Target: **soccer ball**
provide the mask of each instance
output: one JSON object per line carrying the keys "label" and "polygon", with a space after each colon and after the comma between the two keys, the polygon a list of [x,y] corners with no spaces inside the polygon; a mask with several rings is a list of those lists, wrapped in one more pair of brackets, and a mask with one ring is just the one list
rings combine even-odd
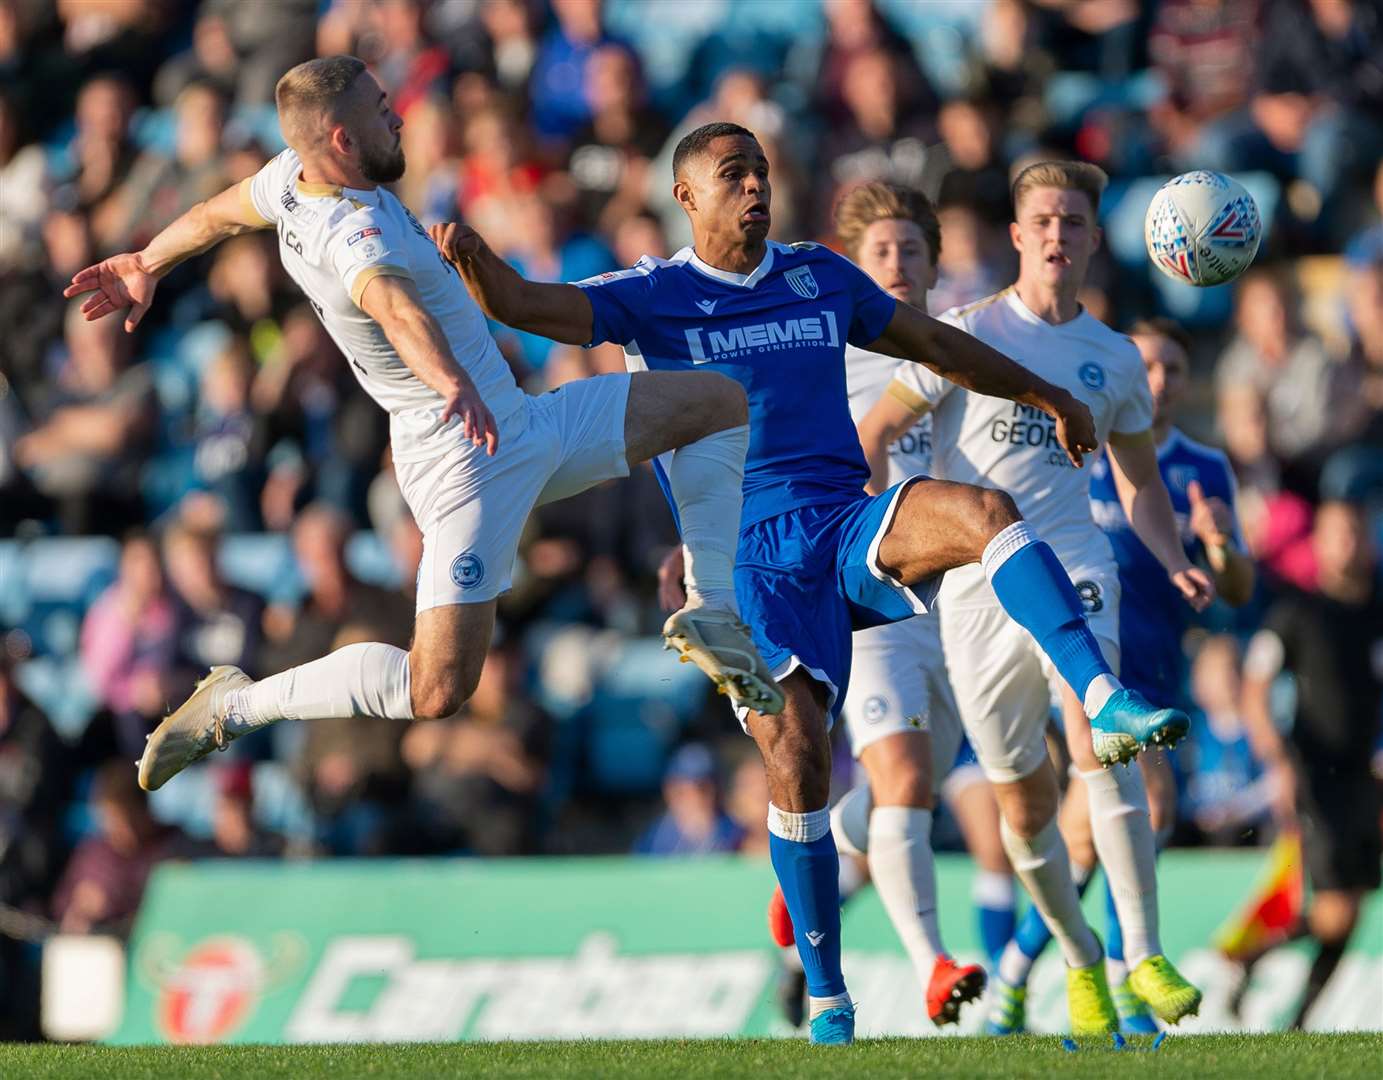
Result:
{"label": "soccer ball", "polygon": [[1219,285],[1237,278],[1254,259],[1262,235],[1259,211],[1251,195],[1239,182],[1213,171],[1194,171],[1172,178],[1155,193],[1145,216],[1145,244],[1152,263],[1168,277],[1199,287]]}

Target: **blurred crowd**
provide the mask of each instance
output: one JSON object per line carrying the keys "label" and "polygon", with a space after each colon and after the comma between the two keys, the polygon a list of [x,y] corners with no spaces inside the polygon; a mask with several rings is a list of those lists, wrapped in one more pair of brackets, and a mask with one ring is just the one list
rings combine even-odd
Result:
{"label": "blurred crowd", "polygon": [[[1038,155],[1079,156],[1108,170],[1107,243],[1083,301],[1115,327],[1155,312],[1175,314],[1194,331],[1192,433],[1226,447],[1238,475],[1245,536],[1269,583],[1244,617],[1217,612],[1192,647],[1200,734],[1185,758],[1185,840],[1243,841],[1266,813],[1236,711],[1241,648],[1278,587],[1315,588],[1320,566],[1312,516],[1322,498],[1369,503],[1375,540],[1383,462],[1383,10],[1374,0],[332,0],[0,0],[0,539],[0,900],[79,929],[128,921],[150,864],[174,855],[762,851],[765,786],[728,713],[654,661],[655,568],[677,534],[649,471],[536,513],[480,689],[457,720],[409,728],[374,719],[303,725],[204,769],[198,797],[145,804],[130,767],[152,722],[214,663],[266,676],[355,639],[407,644],[420,539],[393,481],[385,422],[280,266],[272,234],[244,234],[173,272],[135,336],[113,319],[87,324],[60,293],[74,271],[112,252],[136,249],[186,208],[253,172],[282,146],[272,106],[276,77],[309,56],[349,52],[366,59],[403,117],[408,171],[396,191],[424,224],[463,217],[530,278],[572,280],[672,252],[689,238],[670,191],[670,152],[681,134],[710,118],[737,121],[757,132],[773,163],[775,237],[829,241],[830,208],[842,187],[870,177],[918,185],[939,203],[944,239],[933,312],[983,296],[1011,281],[1009,175]],[[1165,175],[1200,166],[1236,173],[1251,186],[1266,220],[1258,265],[1233,288],[1167,291],[1142,254],[1142,207]],[[576,349],[495,327],[506,358],[532,393],[624,364],[617,351]]]}

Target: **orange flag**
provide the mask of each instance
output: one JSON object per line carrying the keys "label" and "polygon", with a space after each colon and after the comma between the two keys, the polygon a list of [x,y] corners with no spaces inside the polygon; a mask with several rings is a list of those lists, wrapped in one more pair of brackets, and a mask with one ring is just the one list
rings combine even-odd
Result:
{"label": "orange flag", "polygon": [[1228,959],[1238,961],[1251,960],[1291,937],[1302,916],[1304,896],[1301,838],[1296,830],[1282,832],[1269,849],[1267,863],[1247,903],[1218,929],[1213,937],[1213,943]]}

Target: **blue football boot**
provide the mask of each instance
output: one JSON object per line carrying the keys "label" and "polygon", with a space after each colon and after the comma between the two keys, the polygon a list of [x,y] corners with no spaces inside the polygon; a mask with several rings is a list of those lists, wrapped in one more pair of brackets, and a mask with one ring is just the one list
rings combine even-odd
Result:
{"label": "blue football boot", "polygon": [[1155,707],[1136,691],[1122,687],[1112,695],[1091,723],[1095,755],[1102,766],[1130,763],[1141,751],[1153,746],[1169,750],[1189,734],[1190,724],[1189,717],[1179,709]]}
{"label": "blue football boot", "polygon": [[817,1045],[831,1045],[842,1046],[852,1044],[854,1039],[855,1019],[855,1009],[853,1005],[830,1008],[810,1021],[810,1043]]}

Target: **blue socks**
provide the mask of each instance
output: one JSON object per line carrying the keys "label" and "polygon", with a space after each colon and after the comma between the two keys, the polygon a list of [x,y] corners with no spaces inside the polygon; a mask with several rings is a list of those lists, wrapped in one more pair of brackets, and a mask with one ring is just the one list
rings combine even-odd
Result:
{"label": "blue socks", "polygon": [[770,804],[769,819],[771,861],[792,919],[798,952],[802,962],[810,997],[825,998],[845,994],[845,984],[841,967],[839,861],[827,809],[800,814],[785,812]]}
{"label": "blue socks", "polygon": [[982,557],[982,563],[996,595],[1008,615],[1031,633],[1063,678],[1083,702],[1091,682],[1101,675],[1114,677],[1086,620],[1082,605],[1066,571],[1048,544],[1040,540],[1025,520],[1006,527],[991,540]]}
{"label": "blue socks", "polygon": [[1124,959],[1122,932],[1110,884],[1105,874],[1105,900],[1107,917],[1105,947],[1107,959],[1117,963],[1123,963]]}
{"label": "blue socks", "polygon": [[980,939],[986,954],[990,960],[991,966],[997,966],[1001,954],[1008,941],[1015,936],[1016,922],[1016,913],[1014,907],[998,908],[980,906],[976,908]]}

